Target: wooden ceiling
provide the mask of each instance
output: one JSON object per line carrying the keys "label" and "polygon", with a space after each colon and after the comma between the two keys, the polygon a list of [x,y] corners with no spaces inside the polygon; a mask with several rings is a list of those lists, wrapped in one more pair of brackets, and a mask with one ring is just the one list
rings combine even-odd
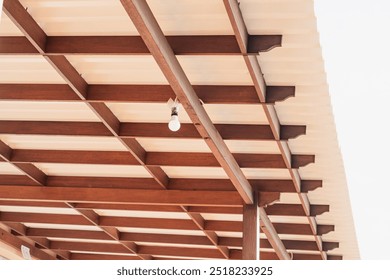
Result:
{"label": "wooden ceiling", "polygon": [[[86,6],[112,5],[123,23],[128,20],[132,35],[124,35],[122,30],[90,34],[54,34],[41,11],[46,7],[67,5],[77,11],[77,5],[71,1],[66,4],[53,0],[26,1],[4,0],[0,56],[11,64],[9,75],[0,81],[0,106],[4,109],[0,116],[0,229],[2,242],[18,249],[23,244],[30,247],[32,257],[39,259],[252,259],[260,249],[260,259],[342,259],[343,255],[331,251],[339,247],[339,240],[324,241],[323,236],[338,229],[331,223],[317,223],[317,217],[331,210],[329,204],[311,204],[308,194],[323,187],[323,178],[302,178],[299,169],[315,164],[315,154],[293,154],[288,142],[307,133],[306,123],[283,124],[279,119],[276,105],[295,97],[296,84],[274,85],[265,82],[257,56],[261,52],[272,52],[274,48],[283,48],[283,34],[249,34],[237,0],[216,0],[212,2],[224,15],[232,34],[165,34],[151,8],[158,4],[145,0],[80,1]],[[209,59],[239,60],[246,82],[236,83],[227,77],[223,66],[218,80],[202,76],[206,83],[194,82],[196,75],[190,71],[209,72],[198,61]],[[104,58],[115,61],[119,75],[141,72],[151,82],[108,82],[104,73],[110,68],[100,69],[99,64]],[[167,124],[171,113],[165,102],[177,97],[184,108],[179,113],[182,124],[178,132],[169,131]],[[206,1],[185,1],[203,8],[207,9]],[[133,69],[128,71],[121,63],[131,61]],[[220,67],[215,60],[211,67]],[[163,78],[163,83],[152,82]]]}

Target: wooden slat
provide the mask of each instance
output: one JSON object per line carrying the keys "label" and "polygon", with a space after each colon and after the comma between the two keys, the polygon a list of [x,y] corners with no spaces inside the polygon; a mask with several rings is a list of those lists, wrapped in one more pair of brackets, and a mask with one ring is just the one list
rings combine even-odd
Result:
{"label": "wooden slat", "polygon": [[143,204],[178,205],[207,205],[224,206],[241,207],[242,201],[240,197],[236,192],[212,191],[190,191],[168,190],[138,190],[132,189],[90,188],[52,187],[28,187],[0,186],[0,195],[1,199],[18,200],[55,201],[60,202],[96,202],[119,203]]}
{"label": "wooden slat", "polygon": [[[150,53],[140,36],[47,36],[44,44],[40,48],[48,55],[70,55],[74,54],[113,55],[146,55]],[[234,36],[228,35],[197,35],[187,36],[167,36],[168,42],[176,55],[237,55],[241,53]],[[0,37],[0,53],[9,54],[36,54],[37,52],[30,42],[23,37],[12,36],[14,37]],[[281,35],[253,35],[249,37],[248,49],[244,52],[254,54],[267,51],[275,47],[281,46]],[[33,40],[38,42],[38,39]]]}
{"label": "wooden slat", "polygon": [[[72,122],[50,121],[0,121],[0,134],[16,134],[35,135],[39,134],[48,135],[92,136],[112,136],[109,130],[101,122]],[[175,133],[168,129],[166,124],[152,123],[121,123],[119,135],[123,138],[131,137],[174,138],[183,138],[200,139],[201,137],[192,124],[182,124],[180,130]],[[223,138],[229,140],[273,140],[272,130],[266,125],[247,125],[225,124],[217,124],[216,128]]]}
{"label": "wooden slat", "polygon": [[[87,101],[91,103],[96,102],[128,102],[135,103],[139,102],[156,103],[166,103],[169,98],[175,98],[175,94],[169,85],[130,85],[99,84],[97,85],[88,85]],[[61,101],[84,102],[67,84],[0,84],[0,100],[21,100]],[[260,104],[254,86],[249,86],[231,85],[227,86],[223,85],[193,85],[194,89],[204,104]],[[287,86],[273,86],[267,88],[267,97],[274,102],[281,101],[291,95],[292,90]],[[289,139],[289,134],[294,134],[295,131],[286,130],[284,135],[285,139]]]}

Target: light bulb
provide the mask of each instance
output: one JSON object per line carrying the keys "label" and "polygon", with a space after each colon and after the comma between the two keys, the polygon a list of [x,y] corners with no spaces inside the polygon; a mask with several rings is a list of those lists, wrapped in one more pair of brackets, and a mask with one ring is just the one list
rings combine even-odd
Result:
{"label": "light bulb", "polygon": [[179,130],[181,125],[180,126],[180,122],[177,114],[172,114],[171,116],[171,120],[169,122],[168,126],[171,131],[175,132]]}

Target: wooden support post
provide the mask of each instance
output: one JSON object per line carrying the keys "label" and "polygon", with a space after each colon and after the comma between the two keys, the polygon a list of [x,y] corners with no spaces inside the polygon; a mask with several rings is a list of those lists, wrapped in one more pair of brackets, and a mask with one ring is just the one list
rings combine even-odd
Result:
{"label": "wooden support post", "polygon": [[255,201],[251,204],[244,205],[243,210],[243,243],[242,260],[259,260],[260,256],[259,252],[260,248],[260,220],[258,200],[258,195],[256,192],[253,197]]}

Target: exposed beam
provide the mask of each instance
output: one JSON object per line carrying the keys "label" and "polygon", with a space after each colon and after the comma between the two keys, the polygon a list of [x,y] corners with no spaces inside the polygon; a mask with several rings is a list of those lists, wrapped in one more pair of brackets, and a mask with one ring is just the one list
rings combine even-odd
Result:
{"label": "exposed beam", "polygon": [[[143,233],[138,233],[120,232],[120,239],[123,241],[149,243],[175,244],[188,245],[213,246],[213,244],[206,236],[188,235],[175,235]],[[26,235],[30,237],[49,237],[60,238],[81,239],[112,240],[106,233],[98,231],[82,230],[47,229],[37,228],[28,228],[26,231]],[[319,251],[315,241],[283,240],[282,241],[287,250],[296,250]],[[218,241],[220,246],[238,247],[242,247],[243,238],[220,237]],[[337,242],[323,242],[324,250],[328,251],[338,247],[339,243]],[[260,239],[260,248],[272,248],[270,242],[266,239]]]}
{"label": "exposed beam", "polygon": [[259,260],[260,254],[260,208],[258,204],[259,195],[256,191],[253,196],[254,196],[254,203],[249,205],[243,205],[243,225],[242,232],[243,230],[242,249],[243,247],[242,256],[242,260]]}
{"label": "exposed beam", "polygon": [[[44,101],[49,101],[96,102],[128,102],[135,103],[139,102],[156,103],[166,103],[169,98],[174,98],[175,94],[169,85],[140,85],[122,84],[124,85],[106,84],[88,85],[86,101],[80,99],[78,95],[67,84],[0,84],[0,100],[27,101],[35,101],[39,100]],[[204,104],[260,104],[254,86],[233,85],[194,85],[193,87],[197,94]],[[267,95],[272,102],[282,101],[287,98],[293,95],[292,87],[284,86],[267,87]]]}
{"label": "exposed beam", "polygon": [[145,190],[127,189],[95,188],[51,187],[37,187],[33,186],[29,187],[0,186],[0,196],[2,199],[17,200],[26,200],[66,202],[95,202],[118,203],[143,204],[178,205],[207,205],[241,207],[242,201],[239,195],[233,191],[191,191],[169,190]]}
{"label": "exposed beam", "polygon": [[[45,54],[50,55],[86,55],[90,54],[97,55],[149,55],[150,53],[147,47],[140,36],[47,36],[45,40],[45,44],[40,47]],[[237,55],[242,54],[237,44],[235,37],[231,35],[193,35],[191,36],[167,36],[168,42],[176,55]],[[38,53],[29,41],[23,37],[5,37],[0,37],[0,53],[7,54],[27,54],[32,55]],[[270,50],[281,45],[282,35],[250,35],[248,47],[244,54],[256,54]]]}
{"label": "exposed beam", "polygon": [[137,1],[121,0],[122,4],[160,68],[194,124],[199,133],[206,142],[222,167],[232,181],[238,192],[246,203],[253,203],[252,190],[250,185],[236,162],[232,156],[226,144],[212,122],[204,108],[199,102],[199,98],[194,90],[175,55],[149,7],[145,1]]}
{"label": "exposed beam", "polygon": [[[123,204],[117,203],[113,204],[107,203],[73,203],[74,207],[78,209],[113,210],[147,211],[160,212],[182,212],[182,208],[180,206],[170,205],[149,205],[127,204]],[[280,203],[276,204],[270,205],[265,209],[269,216],[306,216],[306,215],[301,204],[287,204]],[[204,213],[211,214],[231,214],[242,215],[243,212],[242,207],[210,206],[186,206],[188,212],[200,214]],[[5,206],[43,207],[54,208],[62,208],[67,207],[66,203],[58,202],[26,201],[22,201],[0,200],[0,205]],[[315,216],[323,214],[325,212],[329,211],[329,205],[315,205],[311,204],[311,216]]]}
{"label": "exposed beam", "polygon": [[277,255],[280,260],[289,260],[291,259],[285,247],[278,234],[279,232],[280,234],[280,227],[277,231],[276,225],[271,222],[264,209],[265,208],[261,208],[260,207],[259,212],[261,219],[261,221],[260,226],[262,230],[266,235],[270,243],[275,251]]}
{"label": "exposed beam", "polygon": [[[161,189],[158,183],[153,178],[135,178],[113,177],[92,177],[70,176],[48,176],[46,182],[47,186],[70,187],[81,187],[104,188],[108,187],[115,188],[138,189]],[[219,191],[234,191],[235,189],[230,180],[226,179],[219,179],[171,178],[169,181],[167,188],[173,190],[196,190]],[[249,182],[255,190],[262,192],[273,192],[296,193],[296,190],[292,181],[283,179],[250,179]],[[37,184],[28,177],[24,175],[0,175],[0,185],[26,186],[35,185]],[[302,187],[301,193],[309,191],[302,186],[306,185],[306,180],[301,181]]]}
{"label": "exposed beam", "polygon": [[[0,134],[17,134],[34,135],[38,134],[47,135],[91,136],[112,136],[112,134],[105,125],[99,122],[72,122],[50,121],[0,121]],[[183,123],[180,130],[175,133],[169,130],[166,124],[160,123],[121,123],[120,126],[119,136],[122,138],[146,137],[157,138],[178,138],[201,139],[200,135],[193,124],[189,124]],[[215,127],[224,140],[274,140],[271,130],[268,125],[247,125],[225,124],[217,124]],[[300,126],[283,126],[289,130],[300,130]]]}
{"label": "exposed beam", "polygon": [[[194,166],[219,167],[219,164],[212,153],[171,152],[145,152],[135,139],[128,139],[127,143],[135,150],[135,146],[128,142],[132,140],[138,145],[138,151],[142,150],[141,154],[137,154],[143,158],[136,158],[128,152],[120,151],[101,151],[57,150],[40,150],[18,149],[13,150],[10,161],[22,169],[28,164],[37,162],[52,163],[67,163],[90,164],[105,164],[128,165],[138,165],[143,164],[149,166]],[[276,154],[247,154],[235,153],[233,156],[241,168],[287,168],[281,156]],[[299,169],[301,163],[298,159],[302,157],[306,159],[306,155],[292,155],[297,159],[297,163],[294,167]],[[302,161],[303,166],[308,162]],[[44,180],[47,179],[45,174]]]}

